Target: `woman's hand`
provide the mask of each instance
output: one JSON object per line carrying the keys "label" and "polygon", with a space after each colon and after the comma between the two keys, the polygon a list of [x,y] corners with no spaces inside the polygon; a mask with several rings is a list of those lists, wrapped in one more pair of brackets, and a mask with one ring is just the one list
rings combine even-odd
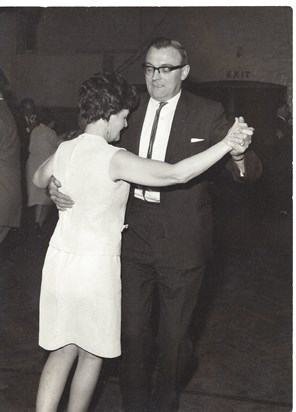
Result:
{"label": "woman's hand", "polygon": [[238,117],[240,118],[235,118],[235,121],[233,125],[229,130],[226,136],[223,140],[226,144],[233,149],[229,152],[233,156],[237,156],[244,153],[251,143],[252,139],[252,136],[254,132],[254,128],[248,126],[244,121],[243,117]]}
{"label": "woman's hand", "polygon": [[72,207],[74,203],[72,199],[68,196],[59,191],[59,189],[61,185],[60,181],[58,180],[53,176],[52,176],[48,185],[48,191],[52,200],[60,211],[64,211],[69,208],[73,208]]}

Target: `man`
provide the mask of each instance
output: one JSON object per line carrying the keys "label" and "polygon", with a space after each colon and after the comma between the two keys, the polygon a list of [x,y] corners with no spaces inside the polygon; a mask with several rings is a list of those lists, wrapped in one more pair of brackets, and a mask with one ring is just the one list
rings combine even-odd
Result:
{"label": "man", "polygon": [[271,155],[270,176],[271,174],[270,190],[273,195],[272,200],[274,207],[276,213],[280,212],[283,216],[290,216],[292,209],[292,156],[293,152],[292,141],[292,118],[289,105],[286,101],[282,101],[277,108],[275,117],[273,123],[273,136]]}
{"label": "man", "polygon": [[11,228],[20,226],[21,212],[22,208],[21,199],[20,156],[20,145],[16,125],[11,112],[6,103],[4,97],[9,85],[8,80],[0,68],[0,212],[0,246]]}
{"label": "man", "polygon": [[275,135],[277,139],[281,139],[287,135],[291,134],[291,127],[292,129],[291,122],[292,118],[291,117],[291,113],[289,105],[286,101],[282,101],[279,105],[276,110],[276,115],[274,123],[275,129]]}
{"label": "man", "polygon": [[[158,189],[138,187],[131,190],[126,216],[127,229],[123,235],[122,260],[122,337],[121,384],[125,410],[129,412],[141,412],[145,411],[164,412],[176,411],[178,407],[178,385],[186,364],[185,360],[188,347],[187,333],[193,311],[196,305],[199,289],[211,249],[211,230],[212,220],[206,175],[202,175],[187,184]],[[182,82],[188,76],[190,68],[185,49],[176,41],[159,37],[153,41],[148,49],[145,62],[143,66],[147,88],[149,93],[141,98],[139,106],[129,119],[129,126],[122,139],[121,145],[141,156],[174,163],[196,153],[201,152],[223,138],[230,127],[225,118],[220,104],[181,91]],[[150,330],[152,305],[156,288],[158,292],[159,316],[157,339],[158,354],[157,371],[152,389],[149,365],[152,337]],[[256,177],[243,154],[252,140],[246,137],[245,144],[239,152],[231,152],[232,156],[228,166],[237,180]],[[52,183],[49,189],[53,199],[63,211],[68,199],[58,192]],[[245,156],[254,159],[254,155],[250,152]]]}
{"label": "man", "polygon": [[37,124],[36,113],[36,109],[35,104],[32,98],[26,97],[20,101],[18,112],[17,111],[15,118],[16,122],[21,145],[20,150],[21,169],[22,183],[22,190],[23,204],[27,206],[27,195],[26,172],[26,163],[29,156],[29,152],[30,136],[32,130]]}
{"label": "man", "polygon": [[36,120],[36,113],[35,104],[32,98],[24,98],[20,103],[19,108],[19,112],[16,118],[18,129],[19,134],[21,141],[21,148],[22,162],[26,162],[28,155],[28,150],[31,130],[37,125]]}

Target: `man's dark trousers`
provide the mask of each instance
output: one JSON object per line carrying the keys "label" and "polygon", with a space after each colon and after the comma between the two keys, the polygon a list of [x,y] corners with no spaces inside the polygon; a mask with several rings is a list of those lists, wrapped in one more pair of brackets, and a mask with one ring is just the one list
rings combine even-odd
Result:
{"label": "man's dark trousers", "polygon": [[[177,268],[171,266],[166,245],[171,240],[166,238],[166,234],[162,223],[164,210],[160,204],[150,203],[134,199],[128,213],[129,226],[123,237],[122,266],[122,348],[121,371],[121,385],[126,411],[131,412],[140,412],[149,410],[150,390],[153,394],[153,411],[166,412],[177,410],[177,390],[178,384],[191,358],[190,343],[187,335],[190,322],[196,303],[205,267],[193,268]],[[154,291],[157,286],[159,301],[159,317],[157,339],[157,351],[158,355],[155,380],[151,388],[151,371],[148,364],[151,353],[152,341],[150,314],[152,310]]]}

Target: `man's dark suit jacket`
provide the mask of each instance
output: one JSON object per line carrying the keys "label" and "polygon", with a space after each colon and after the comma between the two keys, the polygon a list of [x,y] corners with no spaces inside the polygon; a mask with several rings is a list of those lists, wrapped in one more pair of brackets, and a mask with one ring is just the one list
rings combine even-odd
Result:
{"label": "man's dark suit jacket", "polygon": [[[208,185],[207,172],[185,184],[176,185],[164,188],[160,188],[161,196],[162,221],[167,242],[167,251],[170,264],[176,268],[185,269],[204,265],[212,252],[212,213]],[[182,91],[175,113],[172,125],[166,154],[165,161],[172,164],[205,150],[225,137],[230,126],[227,121],[221,104],[186,92]],[[141,96],[138,108],[130,115],[128,128],[123,134],[120,145],[133,153],[138,154],[140,136],[150,95]],[[233,164],[232,160],[228,160],[228,167],[235,179],[240,180],[239,171]],[[255,178],[258,173],[258,167],[250,169],[251,174],[248,178]],[[126,224],[132,217],[132,212],[129,203],[126,216]],[[133,202],[133,189],[131,194],[129,202]],[[123,249],[123,258],[127,255],[128,251]],[[193,139],[204,139],[199,141]]]}

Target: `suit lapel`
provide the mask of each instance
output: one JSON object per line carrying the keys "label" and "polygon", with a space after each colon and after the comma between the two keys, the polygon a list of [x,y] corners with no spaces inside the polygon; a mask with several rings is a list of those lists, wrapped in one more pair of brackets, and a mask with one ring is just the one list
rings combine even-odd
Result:
{"label": "suit lapel", "polygon": [[[188,113],[186,101],[186,97],[183,91],[178,102],[175,113],[172,125],[168,144],[165,159],[165,161],[170,163],[174,154],[177,144],[180,140],[185,139],[185,132],[186,120],[188,116]],[[178,150],[183,147],[186,145],[179,145]]]}

